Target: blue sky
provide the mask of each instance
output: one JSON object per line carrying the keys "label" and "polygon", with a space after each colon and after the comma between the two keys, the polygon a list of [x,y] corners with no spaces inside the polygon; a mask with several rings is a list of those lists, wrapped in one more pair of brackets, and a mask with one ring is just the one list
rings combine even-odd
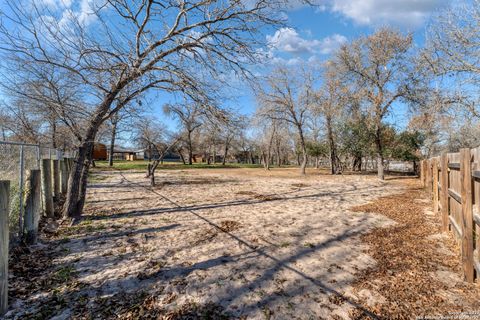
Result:
{"label": "blue sky", "polygon": [[[272,55],[272,61],[280,64],[299,65],[303,63],[314,66],[329,58],[331,53],[343,43],[373,32],[378,28],[384,26],[390,26],[396,28],[405,33],[413,32],[415,44],[418,48],[424,45],[425,29],[434,13],[449,3],[445,0],[326,0],[317,2],[317,6],[313,8],[299,4],[294,1],[292,3],[293,8],[286,9],[285,13],[289,27],[271,31],[265,35],[266,41],[271,46],[264,49]],[[252,93],[246,88],[242,88],[234,101],[229,103],[236,109],[245,114],[251,114],[255,109],[255,100]],[[399,128],[405,128],[407,107],[398,103],[394,108],[395,112],[390,115],[387,121]],[[175,122],[164,118],[161,114],[161,108],[164,98],[158,97],[153,106],[154,113],[171,128],[175,129]]]}
{"label": "blue sky", "polygon": [[[448,4],[448,0],[311,0],[317,1],[314,7],[303,5],[300,0],[289,0],[290,6],[283,12],[289,26],[273,30],[266,31],[262,36],[267,46],[261,50],[269,54],[269,63],[294,65],[306,64],[313,67],[317,66],[330,57],[331,53],[343,43],[350,41],[360,36],[374,32],[376,28],[383,26],[392,26],[403,32],[413,32],[416,46],[422,47],[424,40],[425,28],[432,14]],[[38,2],[47,7],[60,11],[61,21],[70,14],[76,15],[80,21],[87,23],[93,17],[89,12],[89,3],[99,0],[29,0]],[[232,83],[237,89],[235,93],[236,97],[235,101],[225,100],[225,107],[231,107],[245,114],[251,114],[255,109],[255,100],[250,89],[237,80]],[[150,106],[150,111],[173,131],[176,126],[175,121],[165,117],[162,112],[162,108],[165,103],[172,102],[172,96],[158,93],[150,93],[146,100]],[[389,117],[388,121],[401,128],[405,126],[404,115],[407,108],[399,104],[395,108],[396,112]],[[5,8],[4,0],[0,0],[0,8]]]}

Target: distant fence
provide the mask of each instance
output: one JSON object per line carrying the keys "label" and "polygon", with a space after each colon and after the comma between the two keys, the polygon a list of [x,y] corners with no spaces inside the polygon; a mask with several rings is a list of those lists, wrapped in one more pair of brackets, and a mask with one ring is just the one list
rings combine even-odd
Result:
{"label": "distant fence", "polygon": [[432,196],[434,213],[441,215],[443,232],[451,230],[454,234],[461,248],[461,253],[464,277],[469,282],[474,282],[475,278],[479,279],[480,271],[480,147],[473,149],[461,149],[459,153],[445,153],[440,156],[421,161],[420,166],[421,170],[420,179]]}
{"label": "distant fence", "polygon": [[1,180],[6,180],[10,181],[10,201],[9,228],[10,234],[12,238],[21,238],[23,231],[23,219],[25,203],[26,186],[28,182],[27,176],[31,170],[40,170],[42,159],[61,160],[69,155],[59,150],[52,148],[36,144],[31,144],[18,142],[0,141],[0,174]]}
{"label": "distant fence", "polygon": [[30,246],[36,242],[41,217],[54,218],[54,202],[59,200],[66,194],[69,174],[73,166],[73,161],[69,155],[54,149],[33,144],[0,141],[0,283],[0,317],[8,310],[8,271],[9,247],[13,244],[23,243]]}

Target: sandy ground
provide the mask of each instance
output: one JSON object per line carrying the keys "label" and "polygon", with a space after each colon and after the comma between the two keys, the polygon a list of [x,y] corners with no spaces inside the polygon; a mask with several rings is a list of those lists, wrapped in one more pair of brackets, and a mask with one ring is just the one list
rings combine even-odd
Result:
{"label": "sandy ground", "polygon": [[167,297],[174,295],[178,297],[170,303],[172,308],[191,300],[199,304],[211,302],[221,305],[234,316],[243,315],[253,319],[263,319],[268,312],[276,318],[305,319],[347,314],[348,303],[338,305],[331,302],[331,295],[344,295],[356,273],[374,263],[370,257],[364,254],[358,236],[374,227],[388,225],[389,221],[377,215],[349,212],[349,207],[370,201],[389,192],[398,192],[399,187],[382,183],[371,177],[350,176],[298,178],[297,170],[285,170],[270,176],[259,170],[244,170],[186,171],[163,172],[157,176],[158,187],[150,191],[143,173],[115,173],[106,181],[92,185],[89,191],[87,211],[96,213],[97,220],[105,217],[111,231],[102,230],[102,236],[70,245],[71,254],[67,258],[80,259],[74,266],[83,275],[78,279],[98,288],[98,294],[111,294],[120,290],[134,290],[142,287],[144,281],[165,287],[161,294]]}
{"label": "sandy ground", "polygon": [[[397,181],[381,182],[370,176],[342,176],[314,175],[299,177],[296,170],[288,169],[266,173],[259,169],[161,171],[157,175],[157,187],[151,190],[143,172],[102,172],[94,174],[96,181],[90,184],[86,209],[87,219],[77,227],[62,235],[61,252],[50,262],[54,265],[71,266],[70,273],[75,275],[75,300],[84,299],[83,310],[98,310],[99,299],[109,298],[120,292],[128,293],[144,291],[155,296],[154,304],[166,312],[178,309],[187,304],[201,305],[214,304],[233,317],[251,319],[348,319],[350,310],[358,306],[351,285],[357,274],[375,265],[375,260],[366,254],[366,245],[359,238],[374,228],[392,226],[395,222],[379,214],[349,211],[349,208],[370,202],[382,196],[403,191],[405,186]],[[39,291],[27,299],[15,299],[9,316],[22,316],[20,310],[35,313],[35,303],[52,293]],[[69,303],[49,314],[61,319],[72,317],[76,312]],[[370,295],[361,299],[376,303],[381,302],[382,297]]]}

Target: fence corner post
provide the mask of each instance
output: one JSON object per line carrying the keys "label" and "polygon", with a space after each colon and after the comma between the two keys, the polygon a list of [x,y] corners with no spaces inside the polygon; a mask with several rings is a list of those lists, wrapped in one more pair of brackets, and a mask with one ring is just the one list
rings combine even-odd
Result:
{"label": "fence corner post", "polygon": [[462,208],[462,261],[465,278],[467,282],[474,282],[473,250],[473,210],[472,187],[471,158],[471,151],[467,148],[462,148],[460,151],[461,190]]}
{"label": "fence corner post", "polygon": [[9,235],[9,222],[10,200],[10,181],[0,181],[0,317],[4,315],[8,309],[8,279]]}

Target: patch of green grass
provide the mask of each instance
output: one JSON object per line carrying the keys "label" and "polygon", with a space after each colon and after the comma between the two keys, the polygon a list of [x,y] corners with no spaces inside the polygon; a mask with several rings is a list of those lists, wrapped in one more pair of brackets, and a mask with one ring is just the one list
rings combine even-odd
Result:
{"label": "patch of green grass", "polygon": [[65,282],[72,278],[73,275],[75,271],[75,268],[72,266],[66,266],[57,270],[54,275],[55,279],[61,282]]}
{"label": "patch of green grass", "polygon": [[[219,164],[213,164],[197,163],[190,165],[184,165],[183,163],[173,162],[165,162],[158,166],[157,170],[173,170],[196,169],[207,169],[230,168],[263,168],[263,166],[259,164],[252,164],[230,163],[225,165]],[[148,161],[140,160],[134,161],[115,161],[113,167],[109,167],[107,161],[96,161],[96,168],[92,168],[95,170],[118,170],[122,171],[127,170],[146,170],[148,165]]]}

